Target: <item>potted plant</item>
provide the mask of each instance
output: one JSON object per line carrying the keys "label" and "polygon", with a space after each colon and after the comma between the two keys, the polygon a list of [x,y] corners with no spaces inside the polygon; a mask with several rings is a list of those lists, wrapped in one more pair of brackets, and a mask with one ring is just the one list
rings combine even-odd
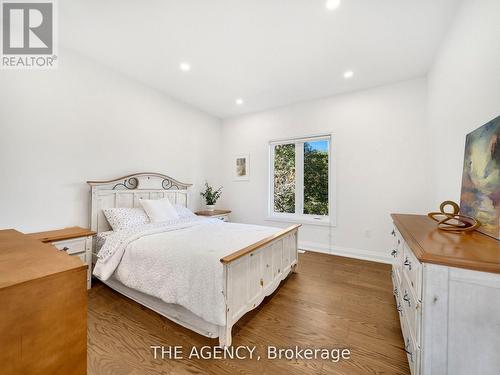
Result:
{"label": "potted plant", "polygon": [[215,205],[217,200],[220,198],[222,190],[222,186],[220,187],[216,190],[212,187],[206,182],[205,183],[205,190],[199,194],[205,199],[205,201],[207,210],[212,211],[215,209]]}

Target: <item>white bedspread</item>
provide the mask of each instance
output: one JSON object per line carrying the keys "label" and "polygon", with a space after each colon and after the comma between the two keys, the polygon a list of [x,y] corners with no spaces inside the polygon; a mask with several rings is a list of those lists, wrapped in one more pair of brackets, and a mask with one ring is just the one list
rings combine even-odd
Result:
{"label": "white bedspread", "polygon": [[163,224],[150,224],[143,227],[112,234],[101,249],[93,273],[101,279],[106,280],[114,274],[115,278],[126,286],[158,298],[168,303],[173,303],[181,305],[208,322],[219,325],[225,325],[225,308],[223,292],[223,267],[219,259],[277,232],[278,228],[230,223],[225,223],[216,219],[191,218]]}

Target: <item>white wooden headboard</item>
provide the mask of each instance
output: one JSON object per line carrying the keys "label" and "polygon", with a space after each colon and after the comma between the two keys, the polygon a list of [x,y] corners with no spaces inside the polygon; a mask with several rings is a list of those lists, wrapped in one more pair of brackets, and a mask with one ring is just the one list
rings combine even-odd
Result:
{"label": "white wooden headboard", "polygon": [[90,224],[91,230],[98,232],[107,231],[111,229],[102,211],[104,208],[125,208],[140,207],[139,199],[158,199],[167,198],[173,203],[181,204],[186,207],[188,206],[188,188],[193,184],[183,183],[178,181],[168,176],[158,173],[138,173],[107,181],[90,181],[86,182],[91,186],[91,209]]}

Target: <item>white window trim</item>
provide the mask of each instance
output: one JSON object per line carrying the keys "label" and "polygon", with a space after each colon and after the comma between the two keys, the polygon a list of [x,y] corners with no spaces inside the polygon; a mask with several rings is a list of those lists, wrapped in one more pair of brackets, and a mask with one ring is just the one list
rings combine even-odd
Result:
{"label": "white window trim", "polygon": [[[313,135],[302,137],[294,137],[269,141],[268,166],[268,214],[265,220],[269,221],[293,223],[299,223],[307,225],[312,225],[334,227],[336,226],[336,206],[335,202],[336,194],[336,173],[334,149],[334,137],[332,133],[327,133],[323,134]],[[281,144],[286,144],[292,142],[306,142],[329,137],[329,158],[328,163],[329,185],[328,183],[329,212],[329,216],[312,215],[280,213],[274,212],[274,146]],[[296,187],[295,196],[296,202],[299,202],[300,213],[303,209],[303,175],[296,178]],[[297,152],[298,145],[296,144],[296,164],[303,161],[303,152]]]}

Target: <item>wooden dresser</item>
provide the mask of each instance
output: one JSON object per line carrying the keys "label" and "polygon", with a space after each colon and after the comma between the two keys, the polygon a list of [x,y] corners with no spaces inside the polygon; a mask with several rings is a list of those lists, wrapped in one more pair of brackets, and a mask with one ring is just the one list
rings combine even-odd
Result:
{"label": "wooden dresser", "polygon": [[2,374],[86,374],[87,316],[87,268],[78,257],[72,257],[49,244],[45,244],[29,236],[14,230],[0,230],[0,366]]}
{"label": "wooden dresser", "polygon": [[443,374],[462,375],[479,374],[484,375],[500,373],[500,242],[478,232],[462,233],[452,233],[438,230],[435,222],[423,215],[413,215],[393,214],[394,229],[392,233],[395,241],[390,253],[393,258],[392,278],[405,347],[412,375],[423,374],[439,375]]}

